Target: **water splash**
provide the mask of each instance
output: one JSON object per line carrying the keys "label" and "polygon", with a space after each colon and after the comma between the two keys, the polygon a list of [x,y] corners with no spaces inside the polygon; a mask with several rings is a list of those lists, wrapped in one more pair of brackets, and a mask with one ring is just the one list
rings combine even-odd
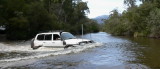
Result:
{"label": "water splash", "polygon": [[88,44],[83,46],[79,46],[71,48],[66,49],[62,48],[50,48],[42,47],[38,49],[34,50],[30,48],[30,45],[22,46],[17,45],[19,46],[13,46],[0,43],[1,44],[1,48],[0,51],[5,53],[6,52],[22,52],[31,53],[35,53],[29,56],[15,57],[16,58],[4,59],[0,60],[0,62],[8,62],[15,61],[24,60],[36,58],[40,58],[49,56],[62,55],[63,54],[76,53],[80,52],[89,48],[93,48],[98,46],[102,46],[102,43],[98,43]]}

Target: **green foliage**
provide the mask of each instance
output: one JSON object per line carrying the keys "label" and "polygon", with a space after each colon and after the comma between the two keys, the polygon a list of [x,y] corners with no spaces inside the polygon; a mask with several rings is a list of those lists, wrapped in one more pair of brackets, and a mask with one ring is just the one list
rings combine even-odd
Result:
{"label": "green foliage", "polygon": [[130,8],[131,7],[135,7],[136,5],[135,6],[136,0],[124,0],[124,4],[125,4]]}
{"label": "green foliage", "polygon": [[153,10],[150,12],[150,14],[147,19],[148,27],[147,25],[148,29],[149,27],[150,37],[155,37],[159,38],[160,36],[160,30],[159,32],[160,28],[160,9],[157,8]]}
{"label": "green foliage", "polygon": [[[155,37],[159,38],[160,36],[160,31],[159,33],[160,27],[160,1],[158,0],[139,0],[143,2],[142,3],[140,6],[134,6],[135,0],[124,0],[124,3],[127,4],[128,8],[128,9],[121,14],[114,10],[112,14],[110,14],[110,18],[109,19],[105,21],[105,26],[103,27],[107,30],[106,31],[114,35],[128,35],[137,37],[138,36],[146,36]],[[133,3],[133,7],[132,5]]]}
{"label": "green foliage", "polygon": [[[81,33],[81,24],[84,24],[85,30],[86,33],[91,31],[96,32],[99,30],[98,25],[96,22],[92,21],[85,16],[88,11],[89,13],[89,7],[88,9],[87,3],[80,0],[0,0],[0,26],[5,26],[6,28],[6,34],[8,39],[17,40],[17,39],[19,40],[31,38],[36,34],[40,32],[56,30],[61,30],[68,31],[72,33],[79,34]],[[93,28],[90,28],[91,27]]]}
{"label": "green foliage", "polygon": [[111,15],[110,15],[108,20],[105,21],[106,25],[105,23],[105,27],[106,31],[114,35],[122,35],[126,34],[124,33],[126,30],[125,31],[126,27],[125,23],[119,23],[123,21],[121,16],[118,12],[117,10],[113,10]]}
{"label": "green foliage", "polygon": [[98,23],[97,22],[97,21],[90,19],[86,22],[88,23],[83,24],[86,26],[84,28],[86,33],[88,31],[91,32],[99,32],[100,27]]}
{"label": "green foliage", "polygon": [[[29,35],[28,30],[29,25],[27,19],[22,17],[18,18],[20,17],[14,17],[10,19],[9,20],[9,25],[7,25],[7,38],[10,39],[14,40],[15,39],[27,39],[28,37],[28,33]],[[10,31],[11,31],[11,32],[10,33]]]}
{"label": "green foliage", "polygon": [[52,30],[56,29],[54,28],[56,24],[55,25],[56,21],[55,23],[56,19],[56,17],[49,14],[46,9],[45,9],[41,3],[37,2],[35,3],[33,3],[29,6],[30,8],[27,13],[28,19],[30,21],[29,25],[30,25],[29,29],[30,27],[30,35],[32,36],[41,31],[44,31]]}

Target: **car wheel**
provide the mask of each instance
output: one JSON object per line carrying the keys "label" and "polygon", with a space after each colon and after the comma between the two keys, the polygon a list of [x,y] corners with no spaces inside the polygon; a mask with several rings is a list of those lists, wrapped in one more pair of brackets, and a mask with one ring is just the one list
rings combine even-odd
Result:
{"label": "car wheel", "polygon": [[70,47],[76,47],[72,45],[67,45],[63,48],[66,49]]}

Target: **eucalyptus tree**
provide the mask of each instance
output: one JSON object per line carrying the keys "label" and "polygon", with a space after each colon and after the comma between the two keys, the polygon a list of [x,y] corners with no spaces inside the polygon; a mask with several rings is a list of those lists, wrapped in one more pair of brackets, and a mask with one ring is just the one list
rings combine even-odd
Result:
{"label": "eucalyptus tree", "polygon": [[[79,31],[82,29],[80,28],[81,24],[84,24],[88,29],[88,25],[91,25],[87,23],[89,19],[86,16],[87,13],[89,13],[89,9],[86,2],[84,2],[81,0],[0,0],[0,26],[5,25],[7,33],[6,34],[8,39],[27,39],[34,36],[36,33],[45,31],[54,30],[64,29],[65,31],[69,31],[73,33],[80,33],[76,31],[78,30]],[[94,25],[91,26],[96,26],[95,22],[90,23]],[[94,28],[94,30],[98,29],[99,28]]]}
{"label": "eucalyptus tree", "polygon": [[129,8],[137,6],[136,5],[136,0],[124,0],[124,4],[126,4]]}

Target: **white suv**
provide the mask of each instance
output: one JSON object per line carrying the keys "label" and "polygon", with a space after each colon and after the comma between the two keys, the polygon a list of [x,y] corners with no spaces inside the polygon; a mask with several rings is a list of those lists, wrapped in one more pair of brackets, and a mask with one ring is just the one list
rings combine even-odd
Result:
{"label": "white suv", "polygon": [[93,43],[93,41],[86,39],[81,39],[77,38],[70,33],[68,32],[50,32],[48,33],[41,33],[37,34],[35,38],[33,39],[31,44],[31,48],[36,49],[43,46],[44,47],[49,47],[62,48],[66,48],[71,46],[84,44],[89,43]]}

